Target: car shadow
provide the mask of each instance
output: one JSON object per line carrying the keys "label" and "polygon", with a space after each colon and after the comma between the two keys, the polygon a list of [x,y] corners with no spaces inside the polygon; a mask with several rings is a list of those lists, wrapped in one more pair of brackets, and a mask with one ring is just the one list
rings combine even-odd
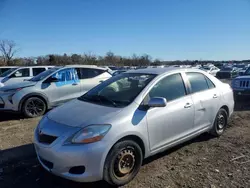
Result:
{"label": "car shadow", "polygon": [[237,111],[249,111],[250,109],[250,98],[249,98],[243,97],[245,98],[241,98],[235,101],[235,103],[234,110]]}
{"label": "car shadow", "polygon": [[214,138],[213,136],[208,133],[204,133],[200,135],[199,136],[192,139],[183,143],[166,150],[162,152],[152,156],[144,160],[142,165],[147,165],[147,164],[159,159],[174,152],[175,152],[180,149],[193,143],[198,142],[204,142]]}
{"label": "car shadow", "polygon": [[13,120],[20,120],[25,118],[24,116],[19,113],[7,112],[0,112],[0,122],[8,121]]}

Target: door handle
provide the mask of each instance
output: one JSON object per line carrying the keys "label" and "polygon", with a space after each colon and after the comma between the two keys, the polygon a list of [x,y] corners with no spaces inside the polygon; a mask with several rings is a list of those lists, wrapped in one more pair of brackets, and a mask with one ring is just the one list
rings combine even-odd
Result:
{"label": "door handle", "polygon": [[104,81],[104,80],[100,80],[99,83],[105,82]]}
{"label": "door handle", "polygon": [[218,98],[217,94],[215,94],[214,93],[213,98]]}
{"label": "door handle", "polygon": [[185,103],[187,104],[183,107],[186,108],[190,108],[192,105],[189,103]]}
{"label": "door handle", "polygon": [[78,83],[74,83],[71,85],[75,86],[79,84]]}

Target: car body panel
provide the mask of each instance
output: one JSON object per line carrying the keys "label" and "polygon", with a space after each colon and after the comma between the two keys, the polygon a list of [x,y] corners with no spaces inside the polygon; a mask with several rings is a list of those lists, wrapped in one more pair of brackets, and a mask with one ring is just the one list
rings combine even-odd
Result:
{"label": "car body panel", "polygon": [[[74,67],[72,66],[68,66],[59,68],[54,72],[39,81],[26,81],[18,83],[5,86],[0,89],[0,99],[4,100],[4,105],[0,107],[0,111],[10,111],[8,110],[16,111],[20,111],[20,105],[22,105],[23,99],[27,96],[33,96],[31,95],[43,97],[47,103],[47,108],[50,108],[58,106],[68,101],[76,98],[80,96],[90,89],[99,84],[100,82],[105,80],[111,77],[111,75],[105,72],[93,78],[87,79],[80,79],[76,77],[70,81],[65,80],[57,82],[53,82],[47,83],[46,80],[51,77],[57,75],[59,71],[65,72],[69,71],[67,72],[74,71]],[[18,88],[23,88],[17,92],[11,91],[13,92],[5,92],[12,89],[16,89]],[[96,67],[89,66],[94,69],[103,70],[103,69]],[[82,68],[88,66],[75,66]]]}
{"label": "car body panel", "polygon": [[[190,139],[200,134],[211,130],[217,113],[220,108],[226,106],[228,109],[229,118],[233,112],[234,104],[232,90],[228,84],[224,84],[216,78],[206,72],[194,69],[164,68],[160,68],[148,69],[144,69],[129,71],[128,74],[132,73],[141,74],[156,74],[157,76],[150,82],[144,88],[130,104],[121,108],[96,104],[92,102],[79,101],[78,99],[72,101],[50,111],[40,122],[35,131],[34,142],[39,161],[45,169],[57,175],[71,180],[83,182],[95,181],[103,179],[103,169],[108,153],[115,144],[125,137],[136,137],[142,141],[144,154],[144,159]],[[144,104],[145,98],[154,86],[161,80],[166,77],[176,73],[181,73],[187,93],[184,97],[167,102],[166,107],[152,108],[144,108]],[[105,125],[111,125],[111,127],[102,140],[89,144],[74,144],[70,141],[76,133],[88,126],[95,125]],[[195,93],[191,93],[190,84],[186,76],[186,72],[196,72],[201,73],[209,78],[214,83],[215,88],[200,92]],[[39,141],[39,133],[44,131],[49,135],[55,135],[59,137],[50,144],[44,144]],[[86,166],[86,171],[80,175],[73,175],[69,173],[69,168],[75,166],[82,166]],[[50,168],[39,158],[42,157],[56,166]],[[188,102],[190,106],[186,106]],[[111,78],[116,80],[116,77]]]}

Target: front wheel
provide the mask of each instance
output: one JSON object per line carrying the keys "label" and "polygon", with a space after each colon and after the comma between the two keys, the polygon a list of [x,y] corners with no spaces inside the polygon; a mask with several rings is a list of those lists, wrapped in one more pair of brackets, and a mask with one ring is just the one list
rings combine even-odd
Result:
{"label": "front wheel", "polygon": [[130,182],[137,174],[138,173],[142,163],[143,157],[142,151],[139,145],[135,142],[131,140],[127,140],[116,143],[108,155],[105,162],[104,169],[104,180],[110,184],[113,185],[117,186],[121,186],[126,184]]}
{"label": "front wheel", "polygon": [[26,117],[30,118],[39,117],[37,116],[42,116],[46,111],[46,103],[41,98],[35,97],[31,97],[27,99],[23,104],[22,108],[22,112]]}
{"label": "front wheel", "polygon": [[228,118],[227,113],[225,109],[220,109],[217,114],[215,120],[212,130],[209,132],[213,135],[218,137],[219,136],[223,134],[227,126],[227,124]]}

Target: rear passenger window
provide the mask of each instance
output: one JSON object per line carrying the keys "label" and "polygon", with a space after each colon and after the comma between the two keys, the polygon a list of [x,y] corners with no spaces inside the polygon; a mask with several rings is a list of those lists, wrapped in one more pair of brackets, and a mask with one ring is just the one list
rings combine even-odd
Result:
{"label": "rear passenger window", "polygon": [[210,88],[213,88],[214,86],[212,82],[202,74],[200,73],[186,73],[187,76],[189,80],[191,87],[191,92],[194,93],[206,90]]}
{"label": "rear passenger window", "polygon": [[208,86],[209,89],[215,88],[215,86],[213,82],[207,77],[205,76]]}
{"label": "rear passenger window", "polygon": [[27,68],[22,68],[24,69],[20,69],[16,71],[16,72],[11,75],[11,77],[17,78],[22,77],[29,77],[30,75],[30,71],[29,70],[31,69]]}
{"label": "rear passenger window", "polygon": [[100,69],[84,68],[80,68],[77,70],[78,76],[81,78],[79,79],[84,79],[91,78],[95,77],[105,72],[105,70]]}
{"label": "rear passenger window", "polygon": [[47,69],[43,68],[34,68],[32,69],[33,71],[33,76],[35,76],[41,73]]}
{"label": "rear passenger window", "polygon": [[151,98],[156,97],[163,97],[167,99],[167,101],[171,101],[182,97],[186,95],[186,92],[184,84],[182,78],[180,74],[175,74],[168,76],[161,80],[156,84],[155,85],[149,93],[149,97]]}

